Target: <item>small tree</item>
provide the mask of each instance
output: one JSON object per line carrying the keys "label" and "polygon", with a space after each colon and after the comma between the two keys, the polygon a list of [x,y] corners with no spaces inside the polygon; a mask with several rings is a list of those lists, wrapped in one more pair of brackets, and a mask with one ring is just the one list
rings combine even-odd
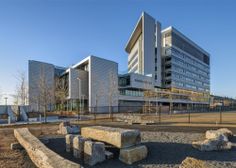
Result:
{"label": "small tree", "polygon": [[112,118],[112,107],[115,101],[118,101],[114,98],[118,96],[118,79],[116,74],[115,76],[115,73],[111,71],[109,74],[109,90],[108,94],[109,98],[109,118]]}
{"label": "small tree", "polygon": [[16,78],[18,82],[18,84],[16,86],[15,92],[16,92],[14,96],[13,95],[14,99],[14,104],[19,105],[26,105],[28,102],[28,88],[27,83],[26,76],[24,72],[20,72],[16,77]]}
{"label": "small tree", "polygon": [[32,88],[34,93],[32,98],[31,98],[34,103],[37,104],[38,111],[43,112],[44,116],[44,122],[48,121],[46,120],[47,116],[46,112],[48,111],[48,107],[50,104],[50,109],[54,101],[54,83],[49,83],[49,81],[47,81],[46,74],[47,73],[45,70],[44,66],[43,65],[40,69],[40,73],[36,84],[34,88]]}
{"label": "small tree", "polygon": [[56,77],[55,80],[55,102],[60,105],[60,111],[62,107],[63,108],[65,103],[67,99],[68,91],[68,87],[66,83],[67,83],[66,79],[62,77],[63,78]]}

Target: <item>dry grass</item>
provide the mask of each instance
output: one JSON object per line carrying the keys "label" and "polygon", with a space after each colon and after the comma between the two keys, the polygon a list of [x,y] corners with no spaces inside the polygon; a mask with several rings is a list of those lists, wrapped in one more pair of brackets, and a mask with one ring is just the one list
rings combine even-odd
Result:
{"label": "dry grass", "polygon": [[[216,124],[220,123],[220,114],[219,112],[216,112],[212,113],[191,113],[190,116],[190,121],[191,123],[208,124]],[[173,115],[162,114],[161,117],[161,122],[168,123],[188,123],[189,121],[189,114],[171,114]],[[225,124],[236,124],[236,112],[226,112],[222,113],[222,123]]]}

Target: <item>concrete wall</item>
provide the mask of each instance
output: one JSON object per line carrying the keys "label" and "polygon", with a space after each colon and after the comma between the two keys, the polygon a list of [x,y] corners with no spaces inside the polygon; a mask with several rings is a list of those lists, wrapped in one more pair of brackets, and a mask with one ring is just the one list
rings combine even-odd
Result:
{"label": "concrete wall", "polygon": [[[29,105],[31,106],[32,110],[36,111],[39,110],[37,100],[38,102],[38,98],[41,93],[39,85],[41,80],[44,79],[45,79],[45,85],[49,88],[51,88],[47,90],[52,90],[52,93],[54,93],[54,65],[46,63],[35,61],[31,61],[31,60],[29,61],[28,70],[29,92]],[[53,103],[54,97],[54,96],[51,96],[51,97]]]}
{"label": "concrete wall", "polygon": [[[92,56],[91,55],[89,62],[89,106],[92,107],[96,106],[96,98],[99,98],[98,102],[97,100],[97,105],[100,106],[109,106],[110,102],[112,106],[118,106],[118,64],[112,61],[107,60],[100,58]],[[114,92],[110,98],[109,94],[112,90]],[[111,75],[113,75],[113,79],[112,80]]]}

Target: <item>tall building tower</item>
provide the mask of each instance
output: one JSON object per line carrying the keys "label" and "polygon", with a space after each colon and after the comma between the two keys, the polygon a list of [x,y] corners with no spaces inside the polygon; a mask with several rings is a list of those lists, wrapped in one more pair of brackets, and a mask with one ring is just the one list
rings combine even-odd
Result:
{"label": "tall building tower", "polygon": [[163,47],[162,51],[163,75],[163,86],[167,88],[174,88],[183,89],[200,92],[209,93],[210,91],[210,54],[196,44],[187,37],[173,27],[168,27],[162,31],[162,43]]}
{"label": "tall building tower", "polygon": [[143,12],[138,21],[132,33],[126,46],[125,51],[129,54],[128,57],[128,72],[131,73],[136,73],[152,77],[154,85],[158,87],[161,87],[161,78],[162,80],[161,74],[162,76],[161,69],[162,71],[161,64],[161,24],[152,17],[147,14],[148,13]]}

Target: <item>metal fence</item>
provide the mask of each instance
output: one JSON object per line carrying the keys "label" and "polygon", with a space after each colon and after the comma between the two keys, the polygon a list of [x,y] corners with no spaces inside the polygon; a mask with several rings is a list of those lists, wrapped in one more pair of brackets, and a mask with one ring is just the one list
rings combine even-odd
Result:
{"label": "metal fence", "polygon": [[[183,123],[200,124],[198,123],[205,124],[236,124],[236,107],[228,106],[219,106],[210,108],[206,106],[174,106],[171,108],[167,105],[155,106],[149,105],[151,106],[109,106],[89,107],[72,111],[57,111],[47,112],[47,117],[59,116],[57,118],[72,118],[80,120],[100,120],[107,119],[113,121],[123,121],[127,122],[127,118],[132,119],[132,117],[135,119],[139,118],[141,121],[149,123],[158,124]],[[40,114],[44,117],[43,113]]]}
{"label": "metal fence", "polygon": [[87,108],[82,111],[78,111],[78,115],[80,115],[85,118],[97,120],[95,119],[110,119],[115,120],[113,119],[121,118],[121,120],[123,116],[140,116],[146,121],[152,121],[156,124],[175,123],[191,123],[214,124],[236,124],[236,107],[223,106],[213,107],[212,108],[208,107],[197,107],[191,106],[185,107],[179,108],[181,107],[173,107],[170,111],[170,106],[111,106],[113,107],[106,106],[101,107],[93,107]]}

